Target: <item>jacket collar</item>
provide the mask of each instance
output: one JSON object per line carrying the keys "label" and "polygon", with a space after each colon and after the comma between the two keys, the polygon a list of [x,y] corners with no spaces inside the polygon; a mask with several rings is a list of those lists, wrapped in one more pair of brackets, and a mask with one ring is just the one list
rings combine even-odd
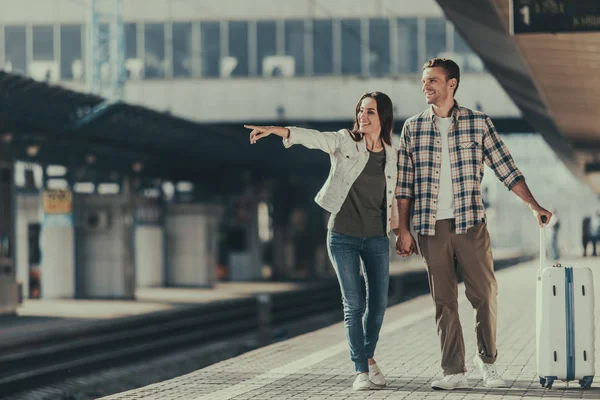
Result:
{"label": "jacket collar", "polygon": [[389,145],[384,142],[383,141],[383,145],[385,150],[386,156],[386,160],[394,160],[397,153],[393,146]]}

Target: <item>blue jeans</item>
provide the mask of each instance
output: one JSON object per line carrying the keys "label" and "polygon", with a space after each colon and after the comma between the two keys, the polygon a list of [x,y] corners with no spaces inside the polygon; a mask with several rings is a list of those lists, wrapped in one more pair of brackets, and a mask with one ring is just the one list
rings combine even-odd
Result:
{"label": "blue jeans", "polygon": [[[389,282],[389,240],[387,236],[373,237],[357,237],[349,236],[330,231],[328,235],[327,245],[329,255],[337,275],[342,294],[344,317],[344,323],[349,344],[351,360],[355,363],[355,368],[358,373],[368,372],[368,359],[373,357],[387,305]],[[361,258],[364,266],[363,273],[366,285],[366,300],[363,293],[362,280],[360,274]]]}

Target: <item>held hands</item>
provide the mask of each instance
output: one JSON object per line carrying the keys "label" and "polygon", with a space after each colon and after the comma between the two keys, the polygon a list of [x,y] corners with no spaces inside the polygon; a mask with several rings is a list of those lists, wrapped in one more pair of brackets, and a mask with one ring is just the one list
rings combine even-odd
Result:
{"label": "held hands", "polygon": [[250,143],[253,144],[257,142],[258,140],[268,136],[271,134],[274,134],[281,137],[285,139],[289,137],[289,131],[286,127],[272,126],[264,126],[244,125],[245,128],[252,129],[250,136]]}
{"label": "held hands", "polygon": [[395,244],[396,253],[404,257],[414,254],[418,255],[419,254],[417,245],[415,240],[410,231],[405,229],[401,229],[399,234],[397,238],[396,245]]}

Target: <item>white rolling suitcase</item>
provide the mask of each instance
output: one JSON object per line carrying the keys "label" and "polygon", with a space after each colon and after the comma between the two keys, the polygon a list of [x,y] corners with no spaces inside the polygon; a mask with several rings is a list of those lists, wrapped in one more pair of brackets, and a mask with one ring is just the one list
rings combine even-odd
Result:
{"label": "white rolling suitcase", "polygon": [[540,268],[538,272],[537,283],[536,320],[537,370],[541,385],[550,389],[556,380],[569,381],[577,380],[582,388],[590,388],[595,372],[595,357],[594,296],[593,275],[589,268],[561,266],[559,263],[551,267],[546,267],[545,252],[546,247],[545,232],[546,228],[542,228],[540,235]]}

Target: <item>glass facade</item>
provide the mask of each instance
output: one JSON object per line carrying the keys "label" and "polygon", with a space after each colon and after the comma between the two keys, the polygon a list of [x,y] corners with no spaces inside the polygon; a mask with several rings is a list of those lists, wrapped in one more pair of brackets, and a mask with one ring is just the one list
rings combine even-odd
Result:
{"label": "glass facade", "polygon": [[5,26],[4,36],[5,62],[4,69],[7,71],[22,74],[27,74],[27,34],[25,26]]}
{"label": "glass facade", "polygon": [[357,19],[350,20],[341,20],[341,69],[342,75],[360,75],[362,70],[361,65],[362,58],[361,27],[361,21]]}
{"label": "glass facade", "polygon": [[418,22],[416,18],[401,18],[396,21],[397,25],[397,38],[398,47],[395,64],[396,68],[393,72],[402,73],[415,73],[420,71],[420,68],[426,60],[419,60],[419,43]]}
{"label": "glass facade", "polygon": [[173,77],[177,78],[182,77],[191,77],[193,72],[193,52],[192,29],[192,23],[174,23],[172,28],[173,38]]}
{"label": "glass facade", "polygon": [[221,42],[220,23],[218,22],[200,22],[201,52],[200,51],[201,64],[201,73],[202,77],[211,78],[220,77]]}
{"label": "glass facade", "polygon": [[[188,21],[160,23],[126,22],[124,32],[127,78],[132,79],[271,77],[288,76],[382,76],[420,73],[422,64],[429,58],[440,56],[452,57],[465,72],[481,72],[485,70],[478,56],[474,54],[452,25],[441,17],[403,17],[399,18],[343,19],[306,19],[243,21]],[[66,24],[62,25],[3,26],[1,39],[4,47],[3,69],[24,74],[34,74],[28,63],[34,63],[33,68],[50,63],[57,66],[62,80],[83,80],[85,45],[85,30],[82,25]]]}
{"label": "glass facade", "polygon": [[299,76],[304,76],[306,72],[305,65],[305,47],[310,39],[310,32],[308,31],[304,20],[291,20],[289,21],[285,21],[284,36],[284,52],[285,56],[291,58],[293,61],[292,75]]}
{"label": "glass facade", "polygon": [[62,25],[60,28],[60,46],[61,50],[60,57],[60,61],[61,79],[66,80],[80,80],[83,78],[84,62],[82,55],[82,26],[78,25]]}
{"label": "glass facade", "polygon": [[368,41],[367,57],[369,69],[368,74],[379,76],[389,74],[392,70],[392,65],[390,43],[390,21],[386,19],[373,19],[369,21]]}
{"label": "glass facade", "polygon": [[157,24],[153,23],[144,25],[144,76],[150,79],[163,78],[165,75],[166,60],[165,55],[165,28],[164,24]]}
{"label": "glass facade", "polygon": [[425,58],[424,62],[429,59],[442,56],[448,50],[446,36],[446,21],[441,18],[426,18],[425,35]]}
{"label": "glass facade", "polygon": [[[124,27],[125,55],[125,66],[127,79],[141,79],[143,75],[144,65],[140,55],[138,55],[138,46],[138,25],[134,23],[127,23]],[[141,24],[139,29],[142,29]]]}
{"label": "glass facade", "polygon": [[228,51],[229,49],[227,60],[228,64],[226,69],[223,71],[225,76],[242,77],[249,75],[249,36],[248,27],[249,23],[245,21],[234,21],[228,23]]}
{"label": "glass facade", "polygon": [[138,57],[137,44],[137,25],[133,23],[128,23],[124,25],[125,49],[125,55],[126,59],[135,59]]}
{"label": "glass facade", "polygon": [[272,67],[273,56],[277,56],[277,36],[276,31],[277,29],[275,21],[259,21],[257,24],[257,61],[258,65],[256,70],[259,76],[277,76],[281,73],[274,67]]}
{"label": "glass facade", "polygon": [[33,38],[32,43],[32,53],[34,61],[54,61],[54,37],[53,26],[42,25],[44,26],[34,26],[32,29],[32,34]]}
{"label": "glass facade", "polygon": [[311,39],[313,51],[313,75],[331,75],[333,72],[333,24],[331,20],[315,20],[313,23],[312,37]]}

